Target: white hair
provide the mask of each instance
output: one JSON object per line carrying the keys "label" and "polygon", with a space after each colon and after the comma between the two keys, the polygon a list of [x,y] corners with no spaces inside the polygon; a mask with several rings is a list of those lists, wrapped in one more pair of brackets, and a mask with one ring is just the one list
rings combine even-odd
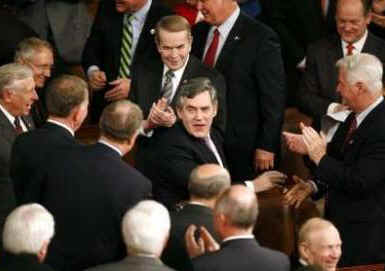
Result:
{"label": "white hair", "polygon": [[376,56],[365,53],[360,53],[342,58],[335,64],[339,68],[343,68],[346,72],[346,79],[351,85],[359,81],[365,83],[371,93],[378,93],[382,92],[383,88],[382,78],[383,74],[383,67],[382,63]]}
{"label": "white hair", "polygon": [[27,79],[32,78],[33,78],[33,73],[31,69],[27,66],[22,64],[16,63],[10,63],[0,67],[0,94],[2,93],[4,89],[10,89],[19,91],[20,90],[24,90],[24,85],[21,85],[20,82]]}
{"label": "white hair", "polygon": [[166,208],[161,204],[155,201],[150,200],[146,200],[140,202],[131,209],[124,215],[122,223],[122,232],[127,249],[130,253],[137,254],[151,254],[160,255],[168,239],[170,227],[170,217]]}
{"label": "white hair", "polygon": [[3,245],[5,250],[13,254],[28,253],[37,255],[45,243],[50,241],[54,234],[54,218],[43,206],[35,203],[21,206],[12,211],[6,219],[3,234]]}

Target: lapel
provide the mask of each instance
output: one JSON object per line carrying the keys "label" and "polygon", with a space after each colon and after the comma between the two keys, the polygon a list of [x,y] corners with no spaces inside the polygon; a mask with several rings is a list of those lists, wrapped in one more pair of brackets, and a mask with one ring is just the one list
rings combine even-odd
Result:
{"label": "lapel", "polygon": [[369,32],[368,31],[368,35],[363,48],[362,51],[362,52],[369,53],[375,55],[381,55],[381,53],[379,51],[383,50],[382,49],[379,45],[375,38],[374,35]]}
{"label": "lapel", "polygon": [[192,51],[195,56],[201,61],[203,56],[205,45],[210,28],[210,25],[204,22],[201,22],[196,25],[193,30],[194,30],[193,35],[194,33],[193,47]]}
{"label": "lapel", "polygon": [[108,56],[112,58],[113,67],[109,67],[112,69],[111,73],[113,77],[114,78],[109,78],[107,79],[111,81],[116,79],[117,78],[120,65],[121,51],[121,47],[123,31],[123,22],[124,14],[116,12],[114,8],[115,7],[109,7],[115,3],[112,1],[109,2],[111,2],[109,6],[102,6],[99,8],[112,8],[111,15],[111,16],[107,19],[112,21],[109,23],[109,27],[106,31],[110,32],[111,33],[115,33],[117,34],[113,35],[110,41],[113,52],[117,52],[109,55],[111,56]]}
{"label": "lapel", "polygon": [[0,128],[1,136],[7,141],[11,144],[12,144],[17,135],[14,127],[9,121],[3,113],[4,112],[0,111]]}

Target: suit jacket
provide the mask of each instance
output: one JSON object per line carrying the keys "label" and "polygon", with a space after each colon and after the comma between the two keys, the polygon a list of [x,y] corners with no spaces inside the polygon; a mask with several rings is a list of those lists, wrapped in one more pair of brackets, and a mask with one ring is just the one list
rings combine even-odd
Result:
{"label": "suit jacket", "polygon": [[385,102],[382,102],[369,113],[354,133],[350,141],[342,148],[349,126],[347,122],[340,125],[332,141],[328,144],[327,153],[321,160],[315,172],[320,195],[327,193],[325,217],[333,222],[339,230],[343,241],[342,254],[340,265],[344,266],[363,265],[373,263],[381,263],[385,261],[385,235],[383,229],[385,225],[385,200],[383,196],[385,192],[385,170],[384,166],[385,156],[385,133],[383,126],[385,119]]}
{"label": "suit jacket", "polygon": [[250,271],[254,270],[277,271],[290,271],[290,264],[287,256],[280,252],[259,246],[255,239],[236,239],[224,242],[221,245],[221,249],[213,253],[206,254],[202,256],[192,259],[194,271],[231,271],[235,270]]}
{"label": "suit jacket", "polygon": [[[160,58],[155,58],[138,64],[134,74],[131,86],[130,98],[142,108],[145,117],[149,114],[152,104],[158,100],[161,96],[163,73],[164,65]],[[198,77],[207,77],[210,79],[217,90],[219,98],[219,111],[214,121],[217,128],[224,132],[225,131],[226,115],[226,88],[225,81],[222,75],[215,70],[209,68],[204,65],[194,56],[190,55],[175,95],[178,93],[181,86],[187,80]],[[175,96],[171,104],[175,110]]]}
{"label": "suit jacket", "polygon": [[2,253],[1,257],[0,266],[0,270],[5,271],[25,270],[26,271],[53,271],[53,269],[49,266],[43,263],[39,263],[36,255],[28,254],[23,253],[21,254],[16,255],[8,253],[4,252],[6,253]]}
{"label": "suit jacket", "polygon": [[[105,0],[100,3],[97,14],[84,50],[82,59],[83,67],[86,73],[90,66],[95,65],[105,72],[107,77],[108,82],[115,80],[119,74],[123,20],[124,16],[122,13],[118,13],[115,8],[115,1]],[[150,32],[155,26],[159,19],[166,15],[170,15],[171,11],[163,6],[157,0],[153,0],[144,25],[138,41],[131,68],[132,73],[137,63],[142,63],[147,60],[157,56],[157,52],[154,39]],[[98,119],[101,112],[107,102],[104,98],[106,89],[94,93],[94,99],[91,113],[94,119]]]}
{"label": "suit jacket", "polygon": [[10,169],[10,173],[14,186],[17,203],[21,204],[34,201],[30,197],[40,190],[39,177],[45,169],[51,153],[62,148],[68,148],[78,145],[70,132],[64,128],[52,123],[48,122],[40,128],[30,132],[22,134],[17,138],[12,148],[11,162]]}
{"label": "suit jacket", "polygon": [[46,262],[58,270],[82,270],[91,266],[122,259],[126,253],[121,234],[121,219],[125,212],[139,201],[149,197],[151,193],[151,184],[149,180],[121,159],[120,154],[101,142],[94,145],[78,146],[54,151],[49,156],[40,186],[40,191],[31,199],[42,204],[55,216],[55,235],[52,240]]}
{"label": "suit jacket", "polygon": [[[256,175],[254,168],[254,151],[258,148],[277,153],[280,147],[280,135],[286,96],[284,74],[280,48],[278,37],[272,30],[261,23],[255,21],[241,12],[229,34],[217,60],[215,67],[226,78],[227,96],[227,125],[225,141],[225,146],[230,170],[233,180],[239,181],[252,178]],[[193,53],[201,60],[210,26],[204,22],[196,25],[194,33]]]}
{"label": "suit jacket", "polygon": [[[327,111],[328,106],[333,102],[339,102],[340,98],[336,92],[338,73],[335,66],[337,61],[344,56],[341,46],[340,36],[334,35],[321,40],[309,46],[307,54],[306,69],[298,93],[298,105],[303,112],[313,117],[316,122],[316,126],[319,126],[320,119]],[[385,64],[385,42],[379,38],[373,35],[369,32],[364,46],[362,52],[372,54],[376,56]]]}
{"label": "suit jacket", "polygon": [[187,203],[181,210],[175,211],[170,213],[171,221],[170,237],[167,245],[162,255],[162,261],[169,266],[177,270],[182,270],[186,271],[193,270],[191,260],[186,252],[185,239],[185,233],[188,226],[192,224],[199,226],[204,226],[218,242],[220,240],[216,234],[213,227],[213,210],[207,207],[200,205]]}
{"label": "suit jacket", "polygon": [[[207,163],[218,163],[215,156],[212,152],[202,140],[191,136],[185,129],[181,122],[177,122],[173,127],[155,132],[153,136],[144,144],[147,149],[146,154],[141,160],[141,163],[137,165],[139,170],[148,177],[152,181],[154,198],[162,203],[171,209],[179,202],[188,199],[188,193],[187,188],[189,177],[191,172],[196,166]],[[211,137],[219,152],[223,163],[226,163],[224,153],[222,147],[223,142],[220,133],[213,128],[211,132]]]}
{"label": "suit jacket", "polygon": [[87,269],[85,271],[123,271],[127,270],[144,271],[172,271],[174,270],[163,264],[159,259],[150,257],[132,256],[127,256],[126,258],[119,262],[102,265]]}

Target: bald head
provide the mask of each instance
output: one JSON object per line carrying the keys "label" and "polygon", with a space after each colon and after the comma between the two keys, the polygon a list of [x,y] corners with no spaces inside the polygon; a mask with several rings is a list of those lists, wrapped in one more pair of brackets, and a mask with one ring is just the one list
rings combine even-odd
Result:
{"label": "bald head", "polygon": [[223,214],[231,225],[240,229],[248,229],[253,227],[256,221],[258,213],[258,206],[256,197],[254,192],[253,192],[245,186],[239,185],[232,186],[221,195],[217,202],[214,210],[215,214]]}
{"label": "bald head", "polygon": [[189,193],[191,198],[202,199],[214,199],[218,197],[225,189],[229,188],[231,184],[230,175],[226,169],[216,164],[204,164],[194,169],[191,173],[188,186]]}

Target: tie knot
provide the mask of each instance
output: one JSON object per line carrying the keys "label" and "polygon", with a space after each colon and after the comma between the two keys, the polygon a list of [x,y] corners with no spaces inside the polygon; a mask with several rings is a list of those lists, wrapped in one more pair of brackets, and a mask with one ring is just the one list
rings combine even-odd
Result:
{"label": "tie knot", "polygon": [[20,121],[19,117],[15,117],[14,122],[15,127],[20,127]]}
{"label": "tie knot", "polygon": [[131,23],[135,18],[136,17],[132,14],[128,13],[125,15],[125,22],[127,23]]}
{"label": "tie knot", "polygon": [[214,36],[219,36],[220,32],[219,32],[218,28],[215,28],[214,32]]}
{"label": "tie knot", "polygon": [[166,77],[170,78],[170,79],[174,77],[175,75],[173,71],[172,70],[168,70],[165,75],[166,75]]}
{"label": "tie knot", "polygon": [[347,51],[347,55],[352,55],[353,54],[353,50],[355,49],[354,45],[352,43],[348,43],[346,46]]}

